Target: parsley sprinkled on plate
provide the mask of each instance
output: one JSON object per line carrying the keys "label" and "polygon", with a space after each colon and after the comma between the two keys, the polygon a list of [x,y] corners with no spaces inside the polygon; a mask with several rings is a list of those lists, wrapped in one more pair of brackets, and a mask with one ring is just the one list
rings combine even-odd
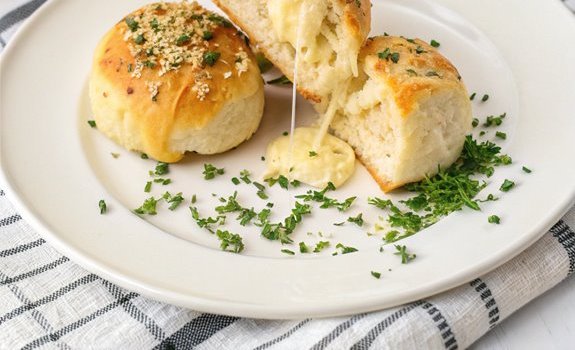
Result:
{"label": "parsley sprinkled on plate", "polygon": [[314,253],[318,253],[322,251],[330,246],[330,242],[328,241],[321,241],[317,243],[313,251]]}
{"label": "parsley sprinkled on plate", "polygon": [[512,181],[507,179],[506,178],[500,188],[501,191],[506,192],[507,192],[512,189],[515,185],[516,184]]}
{"label": "parsley sprinkled on plate", "polygon": [[101,215],[105,214],[107,211],[107,205],[105,201],[103,200],[99,200],[99,204],[100,214]]}
{"label": "parsley sprinkled on plate", "polygon": [[214,165],[207,163],[205,164],[204,165],[204,172],[203,170],[204,179],[209,180],[213,179],[217,176],[219,175],[223,175],[225,173],[224,168],[216,168]]}
{"label": "parsley sprinkled on plate", "polygon": [[241,236],[237,234],[230,233],[229,231],[217,230],[216,235],[220,241],[220,246],[222,250],[235,253],[241,253],[244,248],[244,244]]}
{"label": "parsley sprinkled on plate", "polygon": [[395,245],[397,252],[393,253],[396,255],[400,255],[402,264],[406,264],[415,259],[417,255],[413,254],[410,254],[407,250],[406,246],[404,244],[403,246],[399,245]]}
{"label": "parsley sprinkled on plate", "polygon": [[433,39],[430,41],[430,45],[435,48],[438,48],[440,45],[441,44],[437,41]]}
{"label": "parsley sprinkled on plate", "polygon": [[341,254],[346,254],[353,253],[358,251],[359,250],[354,247],[348,246],[343,245],[342,243],[338,243],[336,246],[336,249],[340,249]]}
{"label": "parsley sprinkled on plate", "polygon": [[142,205],[138,208],[134,210],[135,213],[141,215],[147,214],[150,215],[156,215],[157,213],[157,205],[158,201],[153,197],[149,197],[151,198],[146,199]]}
{"label": "parsley sprinkled on plate", "polygon": [[524,166],[523,165],[522,169],[524,172],[530,174],[528,173],[532,173],[532,170]]}
{"label": "parsley sprinkled on plate", "polygon": [[489,98],[489,96],[490,95],[484,94],[481,100],[482,102],[486,102]]}
{"label": "parsley sprinkled on plate", "polygon": [[363,216],[362,218],[363,214],[361,213],[360,213],[355,217],[349,217],[347,220],[347,221],[355,224],[360,227],[362,227],[364,223]]}
{"label": "parsley sprinkled on plate", "polygon": [[371,274],[374,278],[379,279],[381,278],[381,274],[380,272],[372,271],[371,270]]}
{"label": "parsley sprinkled on plate", "polygon": [[488,222],[491,223],[496,224],[500,224],[500,220],[499,216],[496,215],[492,215],[488,217]]}
{"label": "parsley sprinkled on plate", "polygon": [[281,252],[288,255],[293,255],[291,256],[295,255],[295,252],[291,250],[287,249],[282,249]]}
{"label": "parsley sprinkled on plate", "polygon": [[93,120],[88,120],[87,122],[91,128],[96,128],[96,126],[97,126],[95,121]]}

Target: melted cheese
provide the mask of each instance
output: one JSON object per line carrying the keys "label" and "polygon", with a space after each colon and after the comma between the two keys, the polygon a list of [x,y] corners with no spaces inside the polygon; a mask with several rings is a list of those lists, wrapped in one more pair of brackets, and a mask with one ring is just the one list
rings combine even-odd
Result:
{"label": "melted cheese", "polygon": [[300,127],[295,129],[293,135],[279,137],[268,145],[266,156],[267,171],[263,178],[275,178],[282,174],[292,180],[296,180],[318,188],[324,188],[330,181],[338,188],[353,174],[355,166],[355,155],[353,149],[345,142],[331,135],[326,134],[319,148],[314,151],[317,155],[309,155],[313,148],[313,144],[318,132],[317,128]]}
{"label": "melted cheese", "polygon": [[268,14],[274,30],[277,36],[280,41],[290,43],[292,47],[298,48],[297,52],[301,53],[303,61],[311,63],[329,61],[333,51],[332,47],[324,35],[319,35],[326,32],[326,24],[323,23],[323,19],[327,16],[328,8],[328,3],[324,0],[269,0],[267,4],[268,8]]}

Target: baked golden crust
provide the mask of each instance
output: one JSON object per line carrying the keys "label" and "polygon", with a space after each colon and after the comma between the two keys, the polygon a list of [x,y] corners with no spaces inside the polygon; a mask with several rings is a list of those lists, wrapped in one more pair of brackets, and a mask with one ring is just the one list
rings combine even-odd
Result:
{"label": "baked golden crust", "polygon": [[[190,34],[190,39],[179,46],[188,45],[197,57],[192,58],[166,70],[161,55],[157,55],[155,63],[142,66],[141,62],[146,59],[146,52],[134,55],[134,39],[128,24],[130,19],[139,17],[145,11],[152,11],[155,17],[160,19],[172,9],[184,11],[197,19],[187,18],[186,21],[205,20],[212,14],[195,3],[165,3],[148,5],[132,13],[113,27],[103,38],[95,51],[90,81],[90,97],[98,128],[123,146],[143,152],[156,159],[167,162],[177,161],[183,157],[183,152],[173,150],[169,143],[173,130],[202,129],[218,114],[224,105],[251,96],[263,87],[256,61],[241,33],[226,21],[216,16],[213,24],[206,24],[213,37],[208,40],[194,40],[194,35]],[[213,65],[206,64],[202,53],[217,52],[219,56]],[[127,129],[122,132],[115,132],[122,125]],[[238,63],[240,55],[243,61]]]}
{"label": "baked golden crust", "polygon": [[359,55],[360,76],[352,81],[343,109],[339,111],[332,124],[333,132],[353,147],[357,157],[364,165],[383,191],[388,192],[407,184],[437,173],[438,168],[446,169],[459,157],[466,135],[470,132],[472,119],[471,106],[467,91],[456,68],[432,46],[420,40],[398,37],[382,36],[369,39]]}
{"label": "baked golden crust", "polygon": [[[449,60],[439,53],[437,49],[419,39],[407,39],[402,37],[386,36],[381,36],[374,38],[370,38],[360,53],[360,61],[365,62],[365,69],[370,72],[370,77],[390,86],[395,96],[395,103],[404,116],[408,116],[415,106],[418,100],[425,95],[431,95],[434,90],[445,88],[465,89],[458,71]],[[391,57],[394,53],[400,54],[396,63]],[[388,54],[387,59],[380,59],[380,53]]]}

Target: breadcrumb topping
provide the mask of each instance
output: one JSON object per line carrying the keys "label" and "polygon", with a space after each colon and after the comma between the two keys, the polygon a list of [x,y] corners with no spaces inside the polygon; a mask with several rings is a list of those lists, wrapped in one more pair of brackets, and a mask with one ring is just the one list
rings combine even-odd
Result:
{"label": "breadcrumb topping", "polygon": [[[210,91],[209,82],[212,78],[210,74],[202,74],[207,66],[215,65],[220,56],[219,52],[211,50],[209,41],[213,39],[215,29],[220,26],[232,27],[231,23],[222,17],[205,9],[195,2],[190,3],[183,1],[179,3],[156,3],[145,6],[135,14],[125,18],[123,31],[124,39],[135,62],[127,67],[133,78],[140,79],[145,69],[155,69],[160,77],[170,72],[179,70],[183,65],[190,65],[199,72],[196,76],[192,90],[196,92],[198,100],[204,100]],[[246,53],[241,49],[236,55],[236,62],[235,66],[239,75],[247,70],[249,59]],[[146,85],[151,95],[152,100],[156,100],[161,83],[147,81]]]}

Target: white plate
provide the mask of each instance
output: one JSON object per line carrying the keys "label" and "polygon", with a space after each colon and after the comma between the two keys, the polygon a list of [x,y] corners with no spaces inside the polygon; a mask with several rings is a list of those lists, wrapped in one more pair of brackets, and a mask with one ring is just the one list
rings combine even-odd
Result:
{"label": "white plate", "polygon": [[[441,41],[441,51],[455,62],[470,90],[491,95],[488,103],[473,103],[477,117],[508,112],[503,128],[510,136],[502,146],[514,159],[514,165],[498,169],[485,193],[495,192],[504,178],[514,179],[518,186],[497,202],[485,204],[483,212],[461,211],[402,243],[419,256],[413,263],[402,265],[390,245],[380,254],[381,236],[370,237],[351,223],[340,228],[331,225],[361,211],[371,228],[379,213],[366,206],[367,196],[384,196],[360,165],[352,180],[333,195],[339,198],[358,195],[358,204],[347,214],[317,208],[292,238],[312,244],[321,239],[316,232],[333,233],[332,247],[338,242],[357,247],[360,252],[332,257],[330,248],[324,254],[287,256],[279,252],[282,246],[259,237],[256,228],[231,227],[245,237],[246,253],[239,255],[219,251],[217,238],[195,227],[185,206],[172,213],[163,206],[158,216],[142,219],[130,212],[148,196],[142,191],[155,162],[141,160],[137,154],[124,151],[85,124],[90,117],[85,88],[93,48],[105,31],[126,14],[143,4],[142,0],[119,1],[89,1],[53,0],[36,13],[5,50],[1,63],[1,162],[6,190],[25,218],[56,248],[82,266],[114,282],[156,299],[202,311],[260,318],[293,318],[339,315],[379,309],[421,298],[461,284],[503,263],[530,245],[572,205],[575,191],[575,150],[571,141],[575,131],[572,106],[575,99],[575,45],[575,22],[559,2],[473,1],[444,0],[437,2],[415,0],[377,1],[373,7],[373,33],[388,33]],[[155,196],[167,190],[198,195],[200,211],[205,215],[212,214],[217,199],[210,194],[229,195],[237,188],[239,201],[259,209],[266,203],[255,196],[255,188],[246,185],[232,186],[230,177],[246,167],[257,176],[264,170],[260,158],[268,141],[289,128],[290,90],[268,86],[266,116],[254,139],[228,154],[208,158],[192,156],[171,168],[172,185],[153,187]],[[276,187],[268,191],[276,203],[277,221],[289,211],[291,194]],[[207,182],[201,175],[204,161],[226,168],[226,176]],[[309,105],[300,102],[301,122],[312,115]],[[104,198],[111,212],[99,216],[98,200]],[[498,214],[503,221],[499,226],[486,223],[489,214]],[[535,170],[530,176],[520,171],[523,164]],[[370,270],[383,272],[380,281],[370,276]],[[117,160],[111,156],[111,151],[121,154]]]}

